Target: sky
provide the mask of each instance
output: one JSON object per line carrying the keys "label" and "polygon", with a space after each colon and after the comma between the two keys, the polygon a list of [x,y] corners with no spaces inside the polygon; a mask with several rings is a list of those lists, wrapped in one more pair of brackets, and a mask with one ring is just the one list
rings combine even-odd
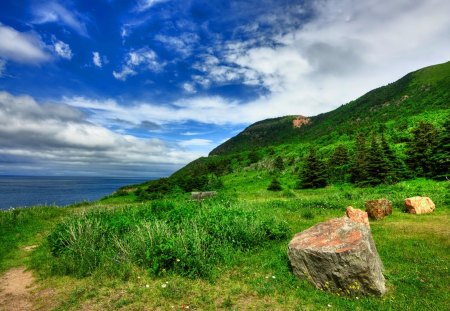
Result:
{"label": "sky", "polygon": [[450,0],[319,0],[315,1],[255,0],[240,1],[154,0],[98,0],[94,1],[36,0],[1,0],[0,5],[0,175],[81,175],[157,177],[166,176],[198,157],[205,156],[216,146],[236,135],[251,123],[264,119],[286,115],[300,115],[311,116],[332,110],[375,88],[394,81],[411,71],[450,60]]}

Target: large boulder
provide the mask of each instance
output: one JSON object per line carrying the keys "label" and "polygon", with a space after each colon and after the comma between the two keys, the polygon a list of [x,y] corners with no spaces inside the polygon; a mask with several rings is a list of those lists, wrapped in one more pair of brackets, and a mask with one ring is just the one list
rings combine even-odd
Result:
{"label": "large boulder", "polygon": [[417,197],[413,197],[405,199],[404,203],[406,208],[409,213],[414,214],[422,214],[431,213],[435,210],[435,205],[432,200],[428,197],[427,197],[415,196]]}
{"label": "large boulder", "polygon": [[382,296],[386,291],[384,277],[382,273],[384,269],[371,234],[367,213],[348,207],[346,216],[330,220],[316,225],[300,233],[296,234],[289,244],[288,249],[288,255],[294,273],[297,277],[307,280],[318,288],[343,295],[371,295]]}
{"label": "large boulder", "polygon": [[377,199],[379,200],[374,200],[366,201],[365,204],[366,211],[368,215],[370,218],[378,220],[383,218],[388,215],[392,214],[392,202],[386,199]]}

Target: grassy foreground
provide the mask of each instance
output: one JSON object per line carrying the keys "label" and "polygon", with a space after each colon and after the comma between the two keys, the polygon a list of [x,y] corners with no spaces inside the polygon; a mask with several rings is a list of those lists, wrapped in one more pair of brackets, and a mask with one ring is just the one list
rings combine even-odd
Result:
{"label": "grassy foreground", "polygon": [[[0,274],[15,266],[26,266],[32,270],[37,280],[36,307],[41,309],[70,310],[99,310],[110,309],[133,310],[216,310],[446,310],[450,304],[450,187],[448,182],[435,182],[427,180],[414,180],[390,186],[361,189],[344,185],[315,190],[288,190],[277,193],[254,189],[234,190],[202,203],[190,202],[186,195],[180,194],[161,200],[137,203],[129,196],[117,197],[93,203],[65,208],[45,207],[18,209],[0,213]],[[324,220],[342,216],[347,205],[363,209],[365,200],[386,198],[394,202],[394,214],[382,220],[371,222],[372,233],[386,270],[388,293],[383,298],[341,297],[317,290],[310,285],[295,278],[290,271],[286,252],[288,243],[293,234]],[[430,196],[438,207],[433,214],[417,216],[403,213],[403,198],[417,195]],[[39,245],[30,252],[24,248],[32,245]]]}

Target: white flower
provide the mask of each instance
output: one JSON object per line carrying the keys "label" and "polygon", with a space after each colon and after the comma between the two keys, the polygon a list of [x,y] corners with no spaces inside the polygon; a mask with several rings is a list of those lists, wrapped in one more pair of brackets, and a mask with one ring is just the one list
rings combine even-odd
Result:
{"label": "white flower", "polygon": [[332,307],[332,305],[330,304],[326,305],[329,307]]}
{"label": "white flower", "polygon": [[273,279],[275,279],[277,277],[273,275],[272,278]]}
{"label": "white flower", "polygon": [[146,284],[146,288],[149,288],[149,284]]}
{"label": "white flower", "polygon": [[167,284],[165,283],[161,285],[162,288],[166,288],[167,286]]}

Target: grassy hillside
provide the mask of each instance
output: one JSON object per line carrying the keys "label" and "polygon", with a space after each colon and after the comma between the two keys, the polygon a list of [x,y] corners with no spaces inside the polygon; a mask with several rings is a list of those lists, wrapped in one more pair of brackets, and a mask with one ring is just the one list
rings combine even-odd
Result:
{"label": "grassy hillside", "polygon": [[[449,129],[445,123],[450,117],[450,62],[429,67],[408,74],[399,80],[386,86],[378,88],[347,104],[333,111],[310,118],[310,123],[297,128],[292,125],[296,116],[289,116],[265,120],[255,123],[233,138],[212,150],[209,156],[200,158],[190,163],[166,179],[150,182],[139,187],[137,197],[143,200],[167,194],[175,189],[186,192],[197,190],[218,190],[227,191],[238,182],[240,188],[256,182],[264,190],[273,178],[280,179],[283,189],[292,189],[298,186],[305,163],[305,158],[311,147],[316,148],[318,157],[327,165],[328,183],[345,182],[366,183],[356,179],[352,167],[359,166],[354,163],[356,157],[356,141],[359,133],[366,138],[366,154],[377,154],[380,150],[371,150],[370,141],[372,136],[380,145],[385,140],[388,150],[384,150],[386,156],[393,158],[389,165],[403,171],[382,180],[392,182],[417,177],[432,177],[441,172],[441,180],[449,173],[445,158],[449,157],[449,146],[444,147],[446,138],[441,138]],[[435,140],[426,143],[430,146],[438,145],[440,140],[442,146],[423,151],[422,158],[431,158],[433,154],[440,154],[440,167],[434,168],[434,172],[425,172],[411,162],[418,161],[413,155],[414,141],[418,141],[415,132],[421,122],[430,125],[434,132],[422,135]],[[349,158],[338,167],[329,164],[335,161],[334,154],[339,147],[344,148]]]}
{"label": "grassy hillside", "polygon": [[446,63],[429,67],[408,74],[399,80],[386,86],[375,89],[357,99],[330,112],[311,117],[311,123],[296,129],[291,125],[296,116],[289,116],[261,121],[250,126],[241,133],[211,151],[210,155],[223,155],[245,151],[252,147],[254,148],[289,143],[307,143],[319,139],[324,142],[331,142],[336,139],[336,136],[351,135],[358,131],[366,131],[386,122],[398,121],[397,127],[407,126],[410,121],[410,117],[437,110],[450,110],[450,62]]}

